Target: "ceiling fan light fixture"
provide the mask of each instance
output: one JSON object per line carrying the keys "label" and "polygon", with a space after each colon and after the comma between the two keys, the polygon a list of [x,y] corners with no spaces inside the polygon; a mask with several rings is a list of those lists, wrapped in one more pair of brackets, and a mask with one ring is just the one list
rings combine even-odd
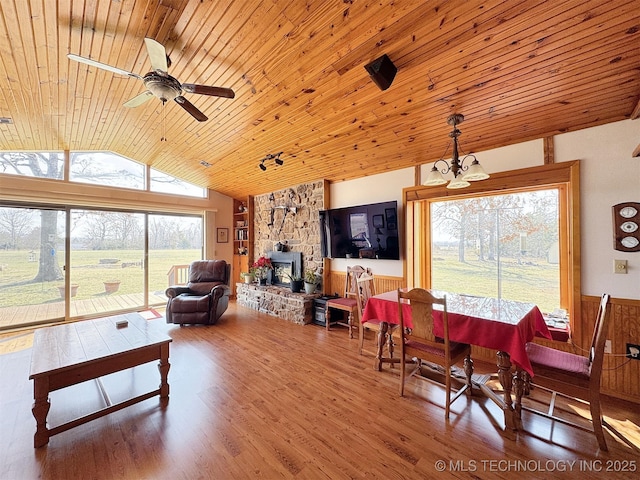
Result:
{"label": "ceiling fan light fixture", "polygon": [[144,76],[144,82],[147,89],[162,101],[165,102],[172,100],[181,95],[182,91],[179,81],[168,75],[166,76],[159,75],[154,72],[152,72]]}
{"label": "ceiling fan light fixture", "polygon": [[169,101],[174,100],[188,113],[200,123],[209,119],[194,105],[182,96],[183,91],[203,95],[226,98],[234,98],[236,93],[230,88],[193,84],[182,84],[175,78],[168,74],[167,69],[172,65],[163,45],[151,38],[145,38],[145,43],[152,70],[143,76],[87,58],[70,53],[66,56],[72,60],[118,74],[142,80],[147,90],[125,102],[124,106],[131,108],[139,106],[146,102],[151,96],[155,96],[164,104]]}

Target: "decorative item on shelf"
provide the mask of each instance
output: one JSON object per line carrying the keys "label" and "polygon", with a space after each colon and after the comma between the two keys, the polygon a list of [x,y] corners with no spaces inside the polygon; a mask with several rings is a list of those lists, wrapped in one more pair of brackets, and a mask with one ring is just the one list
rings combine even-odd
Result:
{"label": "decorative item on shelf", "polygon": [[115,292],[118,291],[121,281],[119,280],[109,280],[103,282],[104,286],[104,290],[106,294],[110,294]]}
{"label": "decorative item on shelf", "polygon": [[239,213],[243,213],[244,212],[246,208],[244,204],[245,203],[242,203],[238,205],[238,211]]}
{"label": "decorative item on shelf", "polygon": [[288,250],[288,246],[286,242],[287,241],[283,242],[279,242],[275,243],[274,247],[274,251],[282,252],[286,252]]}
{"label": "decorative item on shelf", "polygon": [[254,277],[258,280],[261,285],[265,285],[267,280],[268,272],[274,268],[270,259],[264,256],[260,256],[257,261],[252,264],[250,271]]}
{"label": "decorative item on shelf", "polygon": [[315,292],[317,285],[317,277],[314,269],[309,268],[305,270],[304,281],[305,294],[312,294]]}
{"label": "decorative item on shelf", "polygon": [[[477,181],[489,178],[489,176],[484,170],[474,155],[470,154],[468,155],[463,153],[464,156],[460,161],[458,149],[458,138],[461,132],[456,126],[464,121],[464,116],[461,114],[454,114],[448,117],[447,122],[453,129],[449,136],[453,139],[447,147],[443,156],[435,162],[422,185],[429,186],[434,186],[443,185],[448,182],[443,176],[450,171],[454,174],[454,179],[450,181],[446,188],[451,189],[463,188],[469,186],[471,181]],[[444,158],[452,142],[453,148],[451,163],[449,165]],[[473,158],[471,165],[465,167],[464,162],[469,158]],[[439,170],[437,166],[441,162],[445,163],[443,169]]]}
{"label": "decorative item on shelf", "polygon": [[240,276],[244,283],[248,284],[253,282],[254,278],[252,273],[250,272],[242,272],[241,271]]}
{"label": "decorative item on shelf", "polygon": [[238,254],[241,255],[247,255],[247,247],[241,246],[242,247],[238,247]]}

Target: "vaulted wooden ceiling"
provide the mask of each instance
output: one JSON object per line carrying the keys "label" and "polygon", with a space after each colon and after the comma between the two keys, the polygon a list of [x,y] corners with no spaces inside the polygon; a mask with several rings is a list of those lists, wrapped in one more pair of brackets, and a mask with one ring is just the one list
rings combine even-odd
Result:
{"label": "vaulted wooden ceiling", "polygon": [[[2,0],[0,7],[0,116],[12,118],[13,124],[0,124],[0,150],[110,150],[237,199],[321,178],[338,181],[431,162],[443,155],[450,130],[445,118],[457,111],[466,117],[460,140],[465,152],[483,150],[638,116],[640,93],[640,10],[638,0],[556,1],[514,0],[420,1],[341,0]],[[142,75],[151,70],[144,42],[146,36],[164,44],[172,62],[168,72],[182,82],[233,88],[234,100],[187,93],[183,95],[210,119],[199,123],[173,101],[163,105],[156,97],[136,108],[124,108],[123,103],[146,89],[141,81],[67,59],[69,52]],[[371,80],[363,66],[386,53],[399,70],[389,90],[381,91]],[[283,166],[268,162],[266,172],[258,168],[261,158],[282,151]]]}

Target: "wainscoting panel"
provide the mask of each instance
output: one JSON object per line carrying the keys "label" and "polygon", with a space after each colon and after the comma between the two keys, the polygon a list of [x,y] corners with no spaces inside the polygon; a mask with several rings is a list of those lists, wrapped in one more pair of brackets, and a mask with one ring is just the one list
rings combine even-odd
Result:
{"label": "wainscoting panel", "polygon": [[[376,275],[374,271],[374,280],[375,292],[380,293],[395,290],[406,285],[402,277],[384,276]],[[332,294],[336,293],[343,297],[345,290],[346,276],[346,272],[336,271],[331,271],[329,275],[329,285],[323,289],[326,294]]]}

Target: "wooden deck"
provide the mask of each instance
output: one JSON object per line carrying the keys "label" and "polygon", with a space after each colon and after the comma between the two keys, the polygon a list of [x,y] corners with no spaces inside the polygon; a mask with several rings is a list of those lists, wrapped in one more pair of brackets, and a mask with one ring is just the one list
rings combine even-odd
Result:
{"label": "wooden deck", "polygon": [[[150,306],[166,304],[166,299],[164,295],[149,294],[149,305],[144,305],[144,296],[141,294],[107,295],[85,300],[72,300],[70,306],[70,318],[80,318],[98,316],[103,316],[108,313],[118,313],[126,311],[133,311],[143,309]],[[54,321],[60,321],[65,320],[64,301],[42,304],[0,308],[0,330],[16,328]]]}

